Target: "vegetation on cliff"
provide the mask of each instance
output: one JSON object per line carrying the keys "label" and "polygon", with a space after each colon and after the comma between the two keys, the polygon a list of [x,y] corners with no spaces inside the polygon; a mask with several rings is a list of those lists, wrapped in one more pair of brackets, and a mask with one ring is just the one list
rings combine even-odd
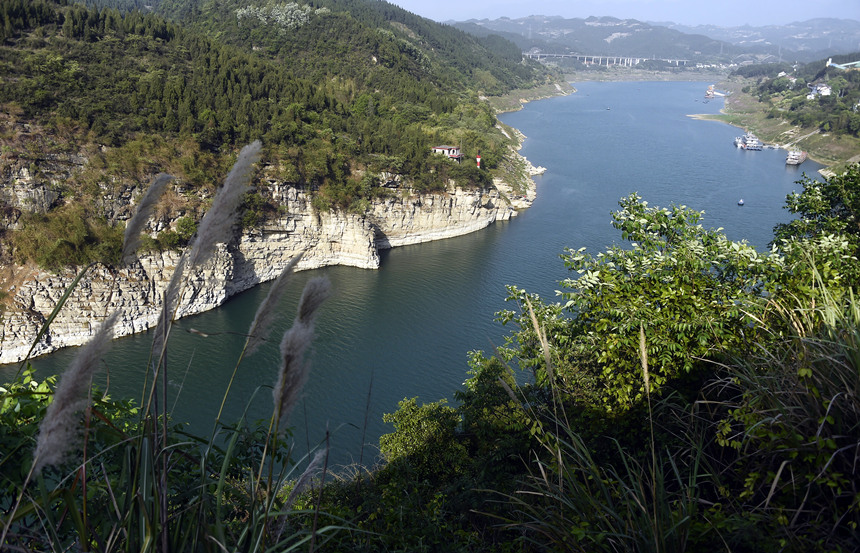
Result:
{"label": "vegetation on cliff", "polygon": [[[41,436],[53,431],[51,404],[68,401],[64,382],[35,383],[29,375],[4,387],[0,401],[0,507],[7,544],[24,549],[235,551],[315,550],[328,551],[694,551],[719,546],[732,551],[848,551],[858,549],[860,417],[860,307],[857,300],[857,196],[860,191],[860,165],[823,183],[806,180],[803,192],[789,197],[787,206],[804,224],[779,226],[772,250],[765,253],[701,226],[702,214],[682,206],[654,208],[635,195],[622,199],[613,223],[630,245],[592,255],[571,248],[563,259],[576,276],[565,282],[561,301],[549,302],[513,286],[508,295],[515,307],[498,315],[514,329],[506,345],[491,355],[471,353],[468,378],[452,405],[405,399],[397,412],[386,416],[396,430],[379,441],[384,463],[306,490],[312,475],[326,472],[324,441],[314,461],[297,460],[303,472],[289,472],[289,436],[281,434],[284,413],[306,377],[301,360],[311,336],[310,317],[328,290],[323,284],[303,296],[295,323],[280,342],[285,367],[274,387],[275,412],[267,423],[213,421],[213,437],[192,438],[169,426],[169,414],[158,407],[159,387],[170,369],[162,353],[169,337],[169,311],[153,345],[153,384],[141,409],[94,393],[65,418],[87,439],[64,449],[70,455],[44,462]],[[249,330],[249,346],[236,363],[237,369],[265,334],[290,268],[264,302]],[[195,242],[186,262],[193,266],[206,245]],[[181,293],[185,264],[179,263],[176,291]],[[99,356],[83,348],[83,359],[97,365]],[[204,229],[223,218],[217,212],[200,224]],[[208,229],[196,238],[215,238]]]}
{"label": "vegetation on cliff", "polygon": [[[480,96],[546,82],[552,76],[537,63],[525,63],[502,43],[483,41],[410,14],[383,2],[330,2],[313,8],[291,4],[255,7],[233,2],[164,2],[159,11],[176,18],[175,22],[151,13],[50,1],[3,0],[0,4],[0,103],[7,114],[0,121],[4,166],[17,170],[27,169],[35,184],[48,186],[56,198],[36,223],[58,226],[65,204],[81,205],[85,218],[113,228],[129,217],[134,195],[154,174],[164,170],[178,179],[159,213],[161,224],[173,224],[183,214],[197,221],[218,179],[239,146],[259,137],[265,146],[265,160],[246,224],[256,224],[279,209],[265,193],[270,181],[312,190],[316,208],[362,210],[373,197],[392,193],[380,177],[391,174],[417,191],[442,190],[454,179],[461,186],[491,186],[493,176],[507,168],[513,141],[497,129],[493,110]],[[88,160],[85,168],[75,170],[60,184],[49,178],[49,164],[80,154]],[[466,160],[459,166],[431,152],[431,146],[450,143],[460,146]],[[62,258],[32,251],[15,245],[18,254],[48,267],[63,263]],[[112,261],[97,250],[84,247],[74,259]],[[15,222],[24,210],[3,196],[3,208]],[[149,242],[152,247],[170,247],[172,235]],[[483,171],[468,161],[481,153]],[[34,231],[25,214],[21,227]],[[20,233],[8,231],[14,245]],[[94,230],[83,243],[97,238]]]}

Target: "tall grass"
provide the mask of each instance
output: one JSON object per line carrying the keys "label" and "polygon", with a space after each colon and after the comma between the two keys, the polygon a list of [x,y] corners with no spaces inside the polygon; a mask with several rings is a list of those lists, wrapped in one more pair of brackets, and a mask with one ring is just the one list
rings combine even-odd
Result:
{"label": "tall grass", "polygon": [[[711,548],[726,551],[860,551],[860,301],[849,288],[832,290],[818,282],[814,301],[789,298],[763,300],[767,319],[758,319],[759,347],[734,354],[734,362],[713,365],[713,374],[690,400],[665,392],[655,398],[649,386],[648,351],[644,332],[640,328],[640,357],[645,395],[639,427],[644,436],[631,442],[647,443],[647,451],[629,451],[617,437],[601,438],[612,446],[608,455],[604,447],[598,460],[581,433],[589,429],[573,426],[565,412],[574,404],[552,393],[552,417],[541,416],[518,389],[508,391],[530,417],[541,448],[534,450],[518,492],[504,496],[512,511],[505,519],[507,528],[519,529],[532,549],[554,551],[681,551]],[[531,318],[551,376],[553,347],[547,343],[536,318]],[[659,436],[671,436],[662,444]]]}
{"label": "tall grass", "polygon": [[[2,521],[2,545],[10,550],[97,551],[289,551],[297,548],[314,549],[322,537],[337,529],[333,526],[283,533],[293,502],[326,467],[327,447],[321,447],[299,475],[302,459],[294,459],[288,435],[282,430],[308,376],[306,353],[313,339],[315,316],[330,292],[327,279],[312,279],[305,288],[294,323],[281,340],[282,364],[273,387],[275,396],[268,434],[253,431],[243,418],[228,425],[219,419],[230,390],[225,390],[218,417],[208,438],[190,436],[171,424],[166,391],[170,330],[188,289],[185,273],[206,263],[217,245],[231,239],[238,209],[260,151],[259,141],[244,149],[198,228],[197,237],[182,257],[166,290],[149,363],[140,367],[149,374],[141,410],[123,409],[90,394],[91,380],[109,343],[116,313],[107,319],[95,337],[82,348],[62,377],[41,424],[29,473],[18,489],[17,500]],[[289,264],[258,311],[235,366],[231,384],[247,352],[253,352],[266,339],[280,312],[283,289],[300,255]],[[123,259],[132,261],[138,235],[170,176],[159,175],[139,203],[139,211],[127,227]]]}
{"label": "tall grass", "polygon": [[640,354],[643,380],[647,399],[648,426],[650,430],[650,455],[638,456],[631,454],[613,439],[616,463],[609,464],[597,462],[566,413],[567,401],[554,390],[551,347],[529,303],[528,307],[533,327],[539,339],[551,387],[552,415],[547,425],[528,403],[520,401],[516,392],[505,385],[513,399],[521,402],[525,411],[531,416],[542,451],[534,451],[528,465],[528,473],[517,492],[506,496],[512,511],[507,520],[507,527],[525,530],[522,538],[540,550],[596,552],[600,551],[623,552],[682,552],[687,550],[689,536],[699,507],[698,484],[703,475],[699,450],[674,451],[658,449],[654,436],[654,410],[651,403],[647,354],[644,332],[640,327]]}
{"label": "tall grass", "polygon": [[820,286],[818,301],[804,304],[793,298],[771,304],[774,319],[767,328],[790,329],[783,332],[769,331],[769,342],[736,363],[726,377],[713,383],[708,392],[725,396],[727,389],[735,391],[730,398],[722,400],[723,411],[728,414],[718,427],[718,440],[737,454],[725,472],[743,475],[743,485],[732,498],[735,509],[772,522],[772,531],[788,549],[799,551],[860,551],[860,301],[849,288],[845,295]]}

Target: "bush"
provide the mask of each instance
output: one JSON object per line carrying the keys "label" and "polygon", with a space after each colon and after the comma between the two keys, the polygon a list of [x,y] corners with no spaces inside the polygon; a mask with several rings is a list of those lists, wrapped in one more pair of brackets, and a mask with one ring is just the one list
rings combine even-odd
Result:
{"label": "bush", "polygon": [[725,377],[708,388],[707,398],[717,398],[716,390],[735,389],[738,396],[725,406],[726,416],[715,426],[718,443],[737,452],[737,458],[725,469],[731,471],[726,479],[734,481],[733,493],[724,499],[739,512],[765,515],[773,534],[794,551],[854,551],[860,547],[860,465],[860,303],[853,295],[843,298],[826,292],[822,300],[813,305],[778,304],[773,307],[795,331],[786,335],[776,335],[767,347],[739,359]]}
{"label": "bush", "polygon": [[66,267],[86,265],[95,262],[113,265],[119,263],[122,246],[122,229],[108,224],[104,219],[93,216],[81,205],[67,205],[45,214],[30,214],[23,217],[22,229],[12,234],[13,249],[17,263],[33,261],[46,270],[57,272]]}
{"label": "bush", "polygon": [[395,432],[383,435],[380,439],[380,449],[386,461],[391,464],[406,463],[412,468],[417,479],[436,478],[460,471],[466,458],[466,449],[457,436],[457,429],[459,425],[459,415],[455,409],[446,405],[445,399],[418,407],[416,398],[400,400],[396,413],[383,415],[383,421],[394,424]]}

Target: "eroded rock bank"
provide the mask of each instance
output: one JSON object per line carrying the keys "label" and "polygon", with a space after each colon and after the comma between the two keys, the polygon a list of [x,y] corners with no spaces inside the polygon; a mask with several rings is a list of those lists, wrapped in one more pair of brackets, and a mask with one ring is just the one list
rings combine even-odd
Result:
{"label": "eroded rock bank", "polygon": [[[378,268],[380,249],[453,237],[480,230],[499,220],[507,220],[516,215],[517,208],[527,207],[534,196],[534,182],[526,196],[509,197],[502,184],[491,189],[464,190],[451,185],[445,193],[421,194],[402,188],[390,197],[375,201],[365,214],[315,211],[306,193],[291,186],[272,186],[272,194],[284,208],[281,215],[262,227],[245,232],[226,245],[221,245],[207,265],[187,276],[178,313],[179,317],[202,312],[219,306],[232,295],[277,277],[292,257],[305,251],[297,270],[317,268],[332,265],[345,265],[371,269]],[[41,355],[63,347],[84,344],[104,318],[116,310],[121,311],[114,335],[121,336],[142,331],[155,325],[162,305],[162,298],[180,257],[179,252],[166,251],[147,255],[125,268],[92,267],[72,292],[30,356]],[[7,297],[0,330],[0,363],[16,362],[26,357],[40,329],[76,276],[74,272],[55,275],[32,267],[8,266],[2,268]]]}

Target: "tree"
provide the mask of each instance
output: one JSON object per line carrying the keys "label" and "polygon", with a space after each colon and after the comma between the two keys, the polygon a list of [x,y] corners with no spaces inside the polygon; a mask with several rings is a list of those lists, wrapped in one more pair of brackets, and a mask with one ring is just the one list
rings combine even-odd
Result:
{"label": "tree", "polygon": [[396,413],[383,415],[383,421],[394,425],[395,432],[380,437],[380,449],[387,463],[408,463],[420,478],[443,474],[456,473],[467,458],[465,446],[461,444],[456,435],[459,424],[459,415],[456,409],[448,406],[444,400],[418,406],[416,398],[400,400]]}
{"label": "tree", "polygon": [[[816,278],[839,284],[850,264],[846,260],[847,241],[825,237],[782,243],[780,248],[762,255],[746,242],[732,242],[719,230],[705,230],[700,223],[702,213],[683,206],[653,208],[634,194],[619,201],[621,209],[613,214],[613,224],[631,244],[629,248],[615,246],[593,257],[582,249],[568,251],[562,256],[567,267],[579,275],[561,282],[564,304],[544,304],[538,297],[512,287],[509,298],[520,303],[520,315],[510,310],[501,314],[502,323],[513,322],[520,327],[503,351],[507,359],[519,358],[520,365],[534,369],[539,383],[553,383],[575,400],[606,411],[626,410],[645,394],[639,331],[644,332],[651,391],[658,390],[672,380],[707,366],[706,360],[715,360],[753,346],[755,324],[765,317],[767,302],[783,295],[808,296],[817,293]],[[551,372],[547,370],[543,342],[534,327],[539,327],[550,347]],[[535,312],[535,324],[529,312]]]}
{"label": "tree", "polygon": [[788,223],[777,225],[774,229],[776,239],[813,238],[828,234],[844,235],[850,242],[855,256],[860,253],[860,164],[853,164],[843,173],[831,176],[822,181],[805,176],[797,183],[803,185],[803,192],[793,192],[786,197],[786,209],[800,217]]}

